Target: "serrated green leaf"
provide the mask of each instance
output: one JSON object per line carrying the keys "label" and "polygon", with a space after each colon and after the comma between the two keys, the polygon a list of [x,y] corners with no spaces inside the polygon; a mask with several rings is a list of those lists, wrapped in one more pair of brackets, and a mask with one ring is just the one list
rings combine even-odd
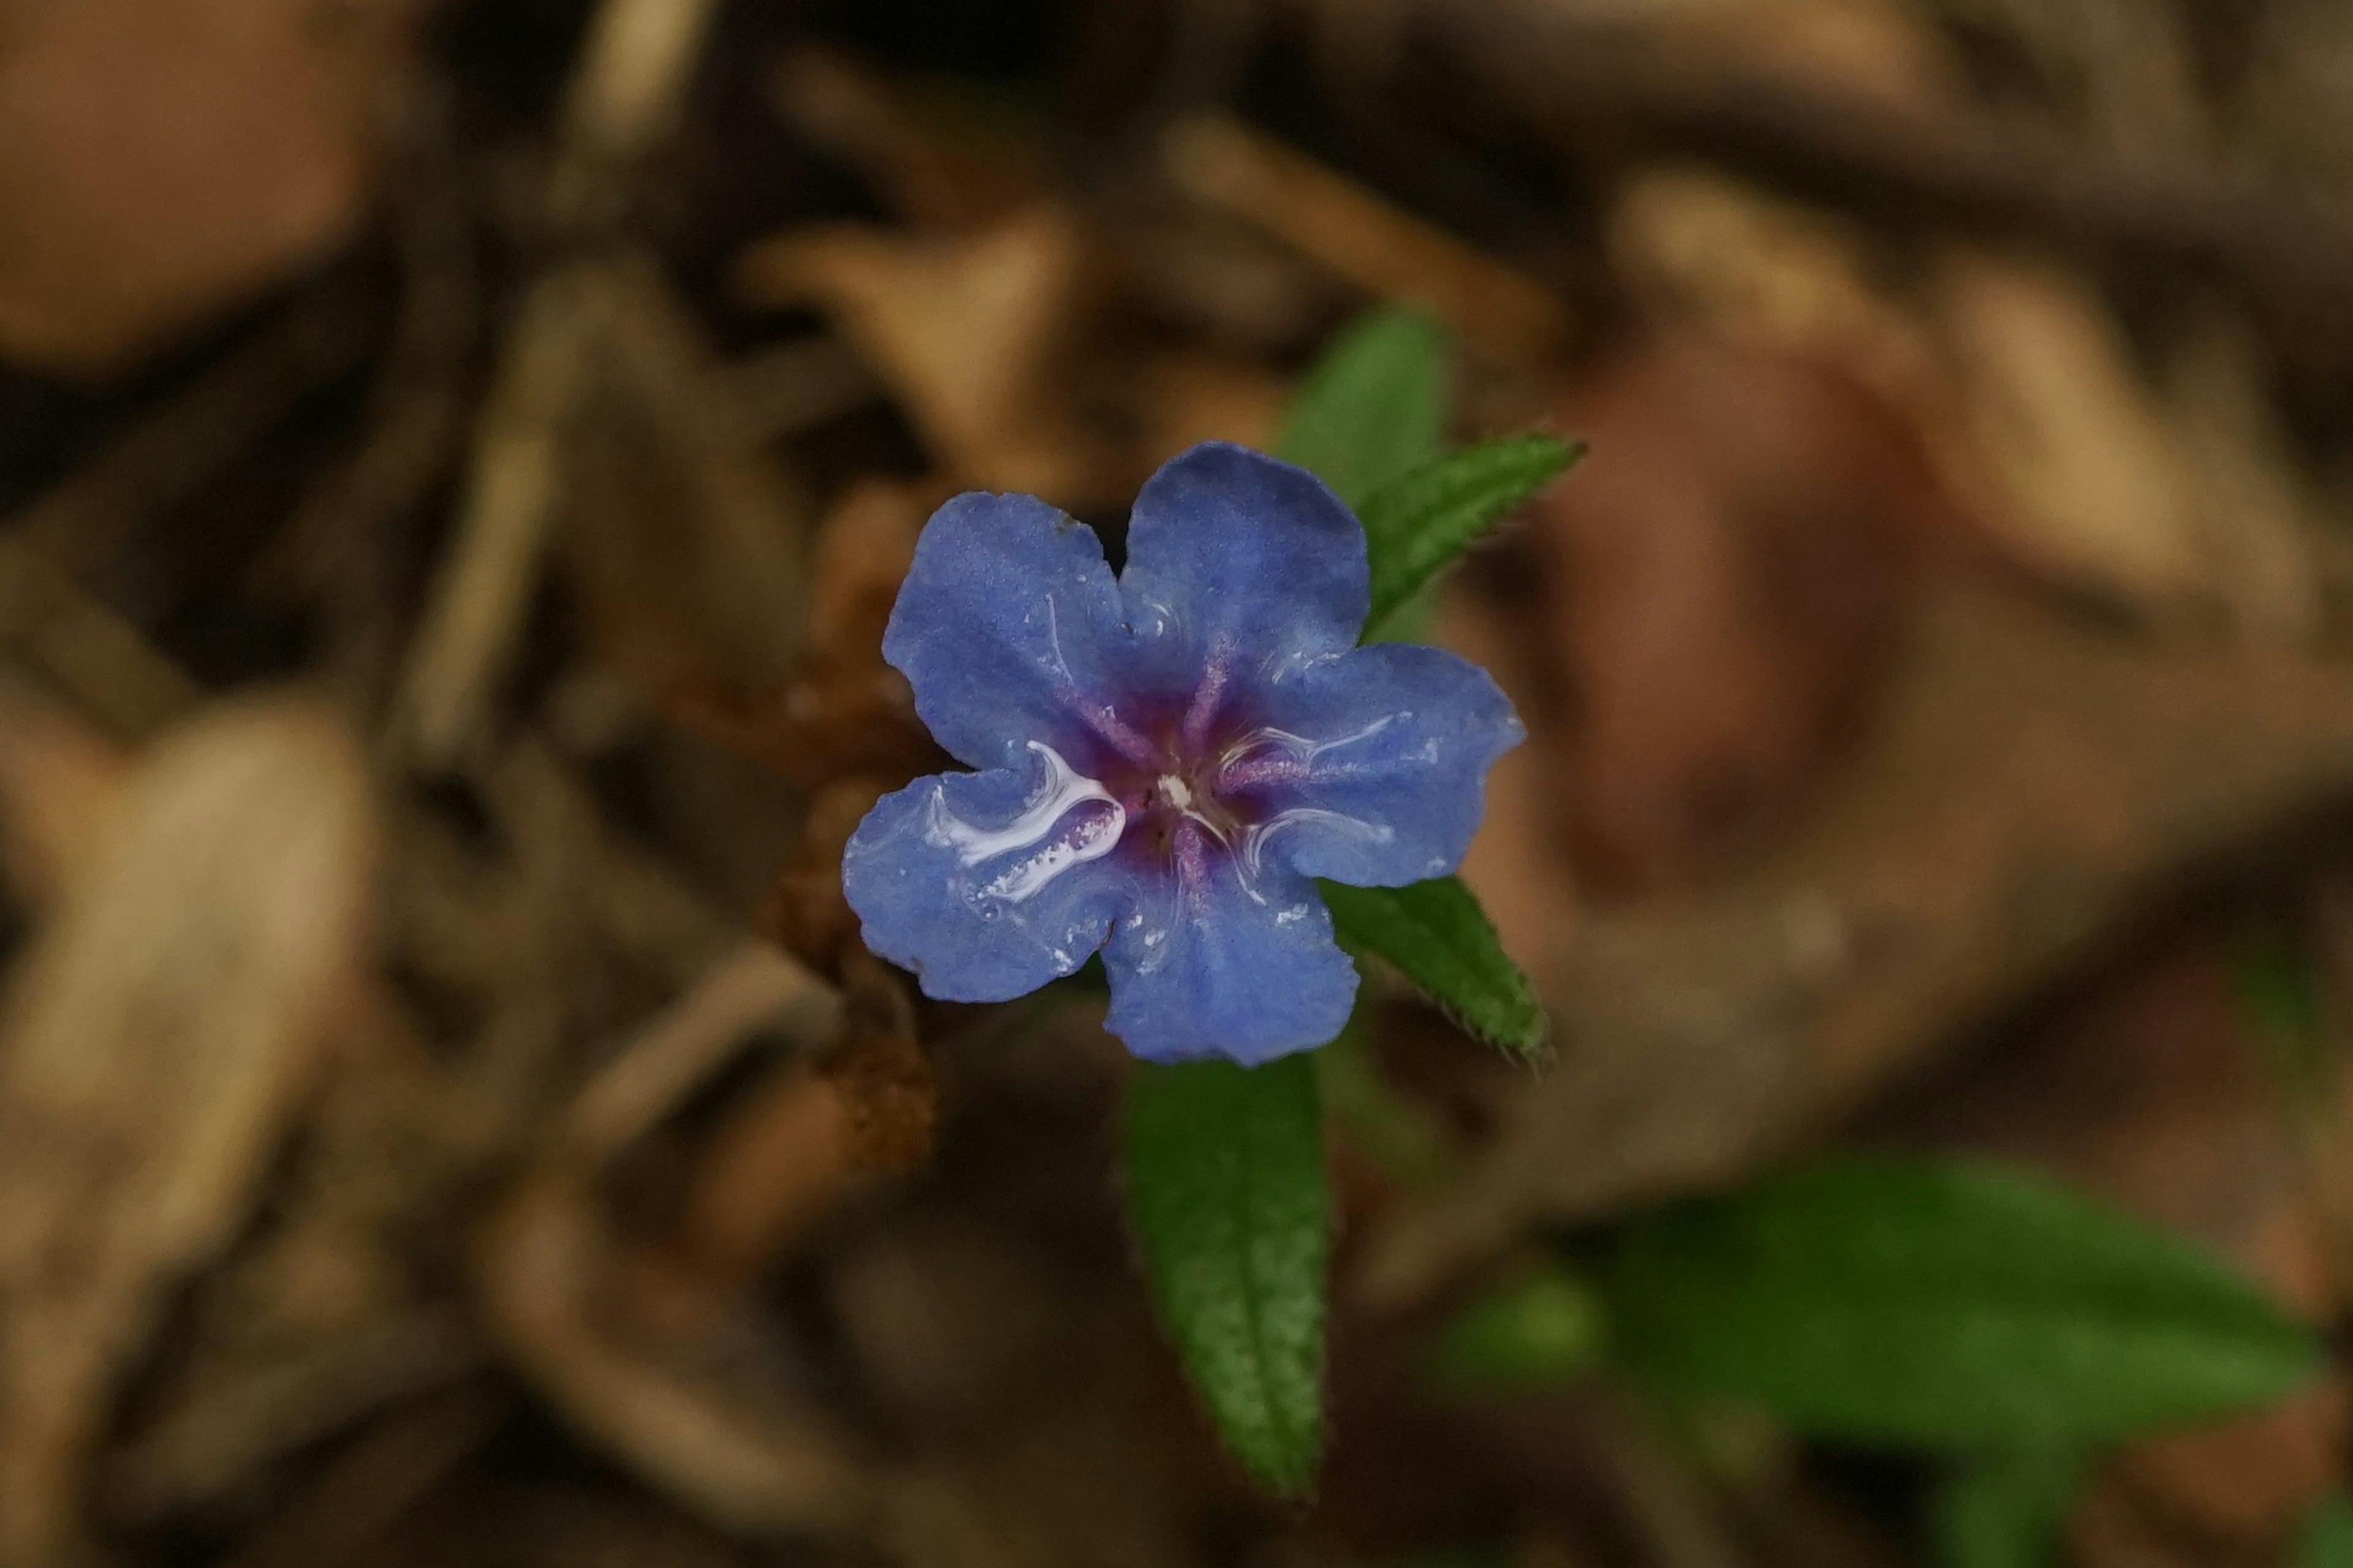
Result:
{"label": "serrated green leaf", "polygon": [[2319,1363],[2314,1339],[2226,1264],[2182,1239],[2022,1173],[1971,1165],[1845,1159],[1785,1174],[1738,1194],[1678,1205],[1630,1225],[1601,1280],[1628,1363],[1668,1392],[1758,1403],[1802,1430],[1858,1438],[1968,1447],[2100,1441],[2273,1403],[2307,1379]]}
{"label": "serrated green leaf", "polygon": [[1965,1459],[1937,1488],[1931,1510],[1931,1527],[1942,1568],[2059,1568],[2061,1530],[2087,1462],[2084,1451],[2071,1445],[2004,1450]]}
{"label": "serrated green leaf", "polygon": [[1544,435],[1529,434],[1484,442],[1403,473],[1371,494],[1358,509],[1366,533],[1371,569],[1371,605],[1364,640],[1379,641],[1401,629],[1394,623],[1415,596],[1498,521],[1568,468],[1582,455],[1582,447]]}
{"label": "serrated green leaf", "polygon": [[2323,1501],[2306,1515],[2297,1532],[2288,1560],[2291,1568],[2353,1568],[2353,1498],[2341,1494]]}
{"label": "serrated green leaf", "polygon": [[1386,307],[1368,313],[1343,332],[1306,377],[1289,416],[1275,454],[1314,472],[1353,508],[1393,479],[1435,459],[1441,448],[1449,395],[1449,344],[1437,322],[1418,312]]}
{"label": "serrated green leaf", "polygon": [[1126,1119],[1128,1198],[1157,1303],[1197,1388],[1229,1447],[1261,1481],[1284,1493],[1303,1491],[1312,1479],[1321,1449],[1324,1331],[1331,1218],[1315,1074],[1311,1057],[1296,1054],[1252,1069],[1214,1061],[1138,1068],[1129,1093]]}
{"label": "serrated green leaf", "polygon": [[1547,1020],[1526,977],[1504,952],[1475,895],[1457,878],[1448,877],[1393,889],[1352,887],[1330,882],[1320,883],[1342,943],[1382,957],[1474,1034],[1514,1057],[1533,1060],[1542,1055],[1548,1037]]}
{"label": "serrated green leaf", "polygon": [[1522,1276],[1464,1308],[1441,1331],[1433,1351],[1432,1368],[1445,1383],[1467,1390],[1523,1391],[1556,1385],[1592,1369],[1606,1348],[1607,1321],[1604,1306],[1588,1282],[1555,1264]]}

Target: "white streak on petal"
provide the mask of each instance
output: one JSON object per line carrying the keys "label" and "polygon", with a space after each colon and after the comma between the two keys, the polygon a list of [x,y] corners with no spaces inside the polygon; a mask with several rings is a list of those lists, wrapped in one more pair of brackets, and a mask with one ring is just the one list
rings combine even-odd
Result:
{"label": "white streak on petal", "polygon": [[1227,766],[1261,750],[1277,750],[1296,756],[1303,764],[1312,765],[1324,754],[1376,736],[1401,718],[1411,718],[1410,712],[1380,717],[1349,733],[1322,742],[1273,727],[1263,727],[1250,732],[1224,753],[1220,762]]}
{"label": "white streak on petal", "polygon": [[1258,876],[1268,840],[1284,828],[1311,823],[1365,838],[1375,844],[1387,844],[1394,838],[1394,829],[1387,824],[1378,824],[1324,808],[1301,806],[1285,809],[1250,828],[1243,837],[1242,859],[1246,878]]}
{"label": "white streak on petal", "polygon": [[[1047,772],[1043,785],[1011,823],[989,829],[965,821],[948,809],[944,791],[934,789],[925,825],[925,839],[934,847],[953,849],[960,865],[968,869],[1018,852],[1031,851],[973,890],[980,898],[1010,904],[1025,901],[1066,871],[1108,854],[1118,844],[1125,826],[1125,810],[1100,782],[1078,773],[1052,747],[1033,740],[1028,746],[1043,759]],[[1109,807],[1108,813],[1092,812],[1064,828],[1064,822],[1074,810],[1093,803]]]}
{"label": "white streak on petal", "polygon": [[1013,903],[1024,901],[1069,869],[1100,858],[1116,846],[1124,826],[1124,815],[1115,802],[1108,815],[1092,814],[1066,834],[1047,840],[1032,854],[1018,860],[978,889],[980,896]]}

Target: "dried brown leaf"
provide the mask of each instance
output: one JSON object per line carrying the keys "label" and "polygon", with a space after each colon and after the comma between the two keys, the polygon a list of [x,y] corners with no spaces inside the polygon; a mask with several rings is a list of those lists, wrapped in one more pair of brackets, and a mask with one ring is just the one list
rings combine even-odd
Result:
{"label": "dried brown leaf", "polygon": [[2056,580],[2103,592],[2144,613],[2177,617],[2212,593],[2190,478],[2159,411],[2134,372],[2120,323],[2087,284],[2056,267],[1980,254],[1956,253],[1939,278],[1938,298],[1954,390],[1954,414],[1939,447],[1948,473],[1965,489],[1971,513],[2021,561]]}
{"label": "dried brown leaf", "polygon": [[1059,374],[1072,351],[1074,331],[1093,300],[1089,245],[1075,214],[1058,203],[1039,201],[980,229],[950,238],[903,236],[861,226],[811,226],[758,244],[737,259],[734,289],[745,301],[767,309],[816,307],[830,315],[897,393],[942,467],[984,489],[1031,492],[1067,501],[1096,493],[1104,454],[1081,426]]}
{"label": "dried brown leaf", "polygon": [[216,708],[165,740],[127,786],[117,833],[13,976],[0,1051],[0,1317],[6,1325],[5,1400],[0,1400],[0,1563],[45,1563],[74,1538],[79,1470],[106,1416],[114,1381],[140,1349],[168,1291],[217,1252],[242,1223],[356,975],[374,835],[367,786],[355,743],[330,712],[282,698]]}
{"label": "dried brown leaf", "polygon": [[363,216],[372,177],[375,96],[407,68],[407,36],[421,5],[406,0],[353,9],[307,0],[36,0],[13,6],[0,61],[0,205],[11,213],[11,243],[0,251],[0,354],[50,372],[107,375],[176,332],[312,262],[347,239]]}

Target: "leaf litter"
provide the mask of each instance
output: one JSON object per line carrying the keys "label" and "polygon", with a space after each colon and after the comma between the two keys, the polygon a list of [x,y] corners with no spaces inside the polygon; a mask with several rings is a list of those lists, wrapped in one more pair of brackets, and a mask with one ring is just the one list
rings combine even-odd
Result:
{"label": "leaf litter", "polygon": [[[1166,5],[979,44],[839,5],[307,6],[33,6],[0,52],[0,186],[27,191],[0,275],[7,519],[0,533],[0,1563],[1163,1563],[1430,1560],[1653,1565],[1931,1562],[1914,1483],[1672,1425],[1609,1382],[1450,1407],[1414,1380],[1436,1314],[1582,1228],[1838,1141],[2006,1153],[2220,1249],[2313,1322],[2342,1318],[2341,1077],[2275,1070],[2237,1019],[2212,931],[2253,892],[2296,907],[2329,1006],[2342,1006],[2342,812],[2353,794],[2353,689],[2342,664],[2348,244],[2300,193],[2344,172],[2318,58],[2348,46],[2324,7],[2272,0],[2218,41],[2158,5]],[[1461,442],[1539,426],[1590,444],[1583,467],[1441,586],[1431,626],[1496,668],[1535,733],[1500,773],[1466,875],[1548,1005],[1559,1060],[1542,1077],[1487,1058],[1385,981],[1360,1060],[1444,1147],[1409,1181],[1339,1132],[1331,1466],[1301,1510],[1256,1499],[1190,1408],[1115,1222],[1111,1124],[1128,1066],[1087,1002],[1012,1014],[926,1003],[861,948],[833,870],[867,804],[939,763],[879,642],[917,527],[957,489],[1029,489],[1109,526],[1144,473],[1194,438],[1272,441],[1302,369],[1350,318],[1383,300],[1419,308],[1450,333]],[[2345,1478],[2341,1378],[2298,1403],[2102,1458],[2067,1529],[2082,1562],[2263,1562]]]}

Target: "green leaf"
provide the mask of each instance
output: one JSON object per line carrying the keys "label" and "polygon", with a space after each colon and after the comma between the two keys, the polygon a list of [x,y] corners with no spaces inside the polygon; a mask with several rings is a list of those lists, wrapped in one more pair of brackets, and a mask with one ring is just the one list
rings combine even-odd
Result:
{"label": "green leaf", "polygon": [[2292,1568],[2353,1568],[2353,1498],[2341,1494],[2321,1502],[2304,1519],[2288,1559]]}
{"label": "green leaf", "polygon": [[1276,455],[1316,472],[1352,509],[1394,479],[1432,461],[1441,449],[1449,394],[1449,344],[1438,323],[1419,312],[1386,308],[1370,312],[1345,331],[1310,373],[1293,404]]}
{"label": "green leaf", "polygon": [[2061,1531],[2086,1465],[2085,1451],[2072,1445],[2017,1448],[1968,1458],[1938,1486],[1930,1521],[1942,1568],[2059,1568]]}
{"label": "green leaf", "polygon": [[1313,1478],[1321,1447],[1324,1331],[1331,1215],[1314,1062],[1302,1053],[1251,1069],[1215,1061],[1139,1067],[1130,1089],[1126,1118],[1128,1202],[1158,1304],[1197,1387],[1230,1449],[1266,1484],[1283,1492],[1302,1491]]}
{"label": "green leaf", "polygon": [[1493,929],[1467,886],[1450,876],[1394,889],[1359,888],[1329,882],[1320,883],[1342,943],[1385,959],[1474,1034],[1509,1054],[1527,1060],[1542,1056],[1547,1038],[1547,1020],[1528,980],[1504,952]]}
{"label": "green leaf", "polygon": [[1606,1319],[1602,1303],[1589,1283],[1558,1266],[1548,1266],[1518,1279],[1467,1307],[1441,1331],[1433,1353],[1433,1369],[1447,1384],[1468,1390],[1530,1390],[1564,1383],[1588,1371],[1598,1363],[1606,1345]]}
{"label": "green leaf", "polygon": [[1582,447],[1533,433],[1485,442],[1421,466],[1389,481],[1368,497],[1360,507],[1371,563],[1371,606],[1364,641],[1378,641],[1400,629],[1391,624],[1421,590],[1494,524],[1561,474],[1582,455]]}
{"label": "green leaf", "polygon": [[2272,1403],[2306,1380],[2318,1364],[2315,1340],[2227,1265],[2179,1238],[2023,1174],[1974,1166],[1849,1159],[1799,1170],[1735,1195],[1679,1205],[1630,1225],[1602,1281],[1629,1363],[1670,1392],[1758,1403],[1803,1430],[1872,1440],[1969,1446],[2099,1441]]}

